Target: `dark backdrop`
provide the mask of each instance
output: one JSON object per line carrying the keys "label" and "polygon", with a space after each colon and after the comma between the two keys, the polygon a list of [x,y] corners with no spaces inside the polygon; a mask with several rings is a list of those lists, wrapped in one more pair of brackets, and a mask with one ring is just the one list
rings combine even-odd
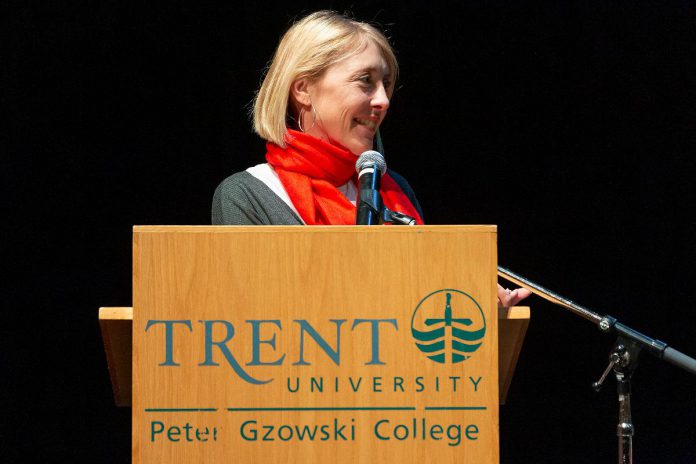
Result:
{"label": "dark backdrop", "polygon": [[[319,8],[351,9],[358,18],[383,23],[398,52],[403,74],[383,131],[388,163],[411,181],[430,224],[499,224],[499,262],[601,313],[611,313],[626,323],[695,356],[694,327],[694,155],[696,151],[696,6],[690,1],[471,1],[427,5],[423,2],[293,2],[292,7],[262,2],[168,2],[166,8],[117,2],[8,2],[0,15],[1,108],[12,122],[2,126],[3,281],[5,316],[1,325],[2,399],[1,462],[21,462],[33,454],[47,462],[128,462],[130,454],[130,411],[114,407],[97,321],[97,307],[131,304],[131,226],[135,224],[208,224],[211,194],[223,177],[262,161],[263,145],[251,132],[247,112],[262,70],[291,19]],[[616,406],[613,383],[599,395],[589,389],[604,368],[611,342],[589,323],[534,296],[532,321],[507,405],[501,409],[501,454],[503,463],[614,462]],[[696,378],[646,355],[634,379],[634,413],[638,462],[696,462]]]}

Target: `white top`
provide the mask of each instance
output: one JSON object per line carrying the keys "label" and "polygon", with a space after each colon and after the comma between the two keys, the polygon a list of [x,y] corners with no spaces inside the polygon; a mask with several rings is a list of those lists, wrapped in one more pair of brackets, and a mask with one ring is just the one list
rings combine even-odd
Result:
{"label": "white top", "polygon": [[[272,167],[268,163],[264,163],[248,168],[246,171],[266,185],[294,211],[301,220],[301,216],[293,204],[278,175]],[[357,188],[350,179],[347,183],[339,187],[338,189],[355,207],[357,200]]]}

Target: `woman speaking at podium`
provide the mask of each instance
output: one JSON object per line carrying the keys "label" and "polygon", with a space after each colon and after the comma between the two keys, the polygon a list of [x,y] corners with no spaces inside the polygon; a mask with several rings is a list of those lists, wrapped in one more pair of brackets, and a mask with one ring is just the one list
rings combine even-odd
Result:
{"label": "woman speaking at podium", "polygon": [[[216,189],[212,205],[212,223],[218,225],[355,225],[357,194],[355,164],[359,154],[372,149],[379,126],[386,117],[398,72],[398,66],[393,49],[384,35],[373,26],[330,11],[318,11],[296,22],[283,36],[257,93],[253,110],[254,131],[266,141],[266,162],[226,178]],[[423,224],[422,211],[413,191],[405,179],[390,169],[381,179],[380,193],[386,207],[414,218],[417,224]],[[520,290],[510,291],[499,288],[499,297],[504,304],[511,305],[525,296]]]}
{"label": "woman speaking at podium", "polygon": [[[320,11],[301,19],[288,30],[281,40],[255,99],[253,118],[255,132],[267,142],[266,162],[226,178],[216,190],[212,207],[212,224],[341,225],[355,225],[357,194],[355,164],[359,154],[372,149],[376,132],[386,116],[398,71],[395,55],[385,36],[372,26],[329,11]],[[391,210],[403,212],[423,225],[421,210],[414,193],[404,178],[390,170],[382,179],[380,192],[387,207]]]}

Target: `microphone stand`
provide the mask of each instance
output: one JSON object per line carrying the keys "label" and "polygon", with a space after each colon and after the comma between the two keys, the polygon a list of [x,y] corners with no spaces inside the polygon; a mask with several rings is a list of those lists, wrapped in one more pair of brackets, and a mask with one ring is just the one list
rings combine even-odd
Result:
{"label": "microphone stand", "polygon": [[565,308],[575,314],[596,324],[603,333],[617,333],[617,340],[610,354],[610,362],[599,380],[591,385],[599,392],[609,372],[613,370],[617,381],[617,391],[619,407],[619,413],[617,429],[618,445],[618,464],[633,464],[633,441],[634,429],[631,414],[631,377],[637,366],[639,354],[644,350],[661,359],[696,375],[696,359],[695,359],[670,347],[665,343],[647,336],[617,321],[617,319],[609,315],[601,316],[597,313],[575,303],[499,265],[497,275],[555,304]]}
{"label": "microphone stand", "polygon": [[[364,206],[365,213],[363,219],[364,225],[374,224],[374,221],[381,225],[385,224],[402,225],[416,225],[415,219],[402,213],[388,209],[382,202],[381,196],[378,190],[374,194],[364,199],[361,195],[358,199],[359,204],[355,206]],[[360,221],[360,217],[357,217],[356,224]]]}

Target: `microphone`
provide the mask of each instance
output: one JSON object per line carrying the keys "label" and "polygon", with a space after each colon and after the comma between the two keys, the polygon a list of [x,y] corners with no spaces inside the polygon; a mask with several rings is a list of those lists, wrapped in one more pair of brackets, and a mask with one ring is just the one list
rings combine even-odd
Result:
{"label": "microphone", "polygon": [[369,150],[362,153],[359,157],[356,163],[356,170],[358,174],[358,182],[359,186],[358,191],[356,218],[356,225],[376,225],[380,223],[380,217],[383,210],[383,205],[381,196],[379,192],[381,180],[381,176],[386,172],[387,168],[384,158],[379,152],[373,150]]}

